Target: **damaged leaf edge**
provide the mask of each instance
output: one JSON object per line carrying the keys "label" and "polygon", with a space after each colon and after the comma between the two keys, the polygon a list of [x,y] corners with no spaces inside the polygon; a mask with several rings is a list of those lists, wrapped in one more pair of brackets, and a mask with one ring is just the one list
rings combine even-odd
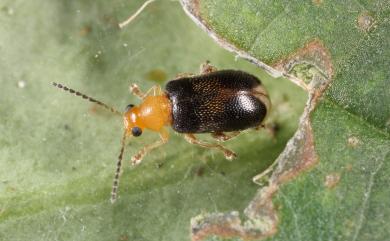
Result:
{"label": "damaged leaf edge", "polygon": [[[288,142],[284,150],[275,161],[276,165],[272,165],[274,169],[267,185],[260,188],[252,200],[244,211],[247,220],[242,224],[238,211],[233,211],[226,213],[209,213],[201,214],[191,219],[191,237],[193,241],[202,240],[209,236],[218,236],[226,238],[233,237],[239,237],[245,240],[263,239],[274,235],[277,231],[277,227],[279,222],[277,212],[274,207],[272,200],[273,195],[277,192],[280,186],[298,175],[314,166],[319,160],[314,148],[314,138],[310,120],[310,115],[314,109],[333,77],[333,68],[329,52],[323,45],[320,40],[316,39],[306,44],[304,48],[300,49],[288,57],[278,62],[275,66],[271,67],[238,48],[216,34],[199,15],[199,0],[181,0],[182,7],[189,17],[214,40],[222,47],[242,58],[247,60],[264,70],[274,77],[285,77],[308,92],[309,97],[299,122],[298,129],[294,135]],[[316,46],[314,51],[319,52],[323,55],[327,65],[325,78],[313,78],[308,86],[305,82],[288,73],[286,66],[291,65],[291,61],[295,61],[299,57],[310,53],[311,46]],[[254,178],[255,183],[257,178],[264,176],[263,172]]]}
{"label": "damaged leaf edge", "polygon": [[204,20],[200,17],[198,9],[199,4],[199,0],[180,0],[181,5],[186,13],[195,23],[199,27],[203,30],[215,41],[222,47],[227,50],[237,55],[237,57],[245,59],[259,67],[264,70],[273,77],[276,78],[283,77],[289,80],[303,89],[309,93],[309,88],[304,82],[293,75],[273,68],[252,56],[246,52],[240,49],[220,36],[211,29]]}

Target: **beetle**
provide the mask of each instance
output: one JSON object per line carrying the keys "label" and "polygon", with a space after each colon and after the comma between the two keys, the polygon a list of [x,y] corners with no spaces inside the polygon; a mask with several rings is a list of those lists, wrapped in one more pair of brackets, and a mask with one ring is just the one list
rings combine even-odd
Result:
{"label": "beetle", "polygon": [[[135,155],[131,159],[132,165],[138,165],[150,151],[168,142],[169,136],[166,126],[171,126],[175,132],[183,134],[185,140],[192,144],[221,151],[226,159],[230,160],[236,157],[235,153],[231,150],[218,143],[228,140],[236,136],[243,130],[251,128],[257,129],[262,126],[263,121],[270,110],[270,101],[266,90],[257,77],[243,71],[235,70],[218,70],[207,61],[200,68],[200,75],[186,74],[179,74],[176,79],[169,81],[163,91],[158,84],[145,93],[135,84],[130,85],[130,92],[142,101],[140,105],[129,104],[123,113],[93,98],[60,84],[52,82],[54,86],[95,103],[114,113],[122,116],[124,124],[124,132],[121,141],[121,148],[117,163],[111,194],[111,203],[115,202],[119,185],[119,181],[126,138],[141,136],[145,129],[159,133],[160,139],[145,146]],[[212,137],[218,141],[213,143],[199,140],[194,134],[211,133]]]}

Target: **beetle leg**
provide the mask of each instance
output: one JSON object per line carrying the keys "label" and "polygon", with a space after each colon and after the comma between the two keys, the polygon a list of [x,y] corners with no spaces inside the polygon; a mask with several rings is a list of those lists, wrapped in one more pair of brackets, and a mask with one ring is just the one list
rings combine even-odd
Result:
{"label": "beetle leg", "polygon": [[137,84],[131,84],[129,87],[130,92],[134,95],[142,100],[143,99],[145,95],[141,89],[139,88]]}
{"label": "beetle leg", "polygon": [[199,140],[192,134],[184,134],[184,137],[186,141],[192,144],[198,145],[203,147],[206,148],[214,148],[219,150],[222,151],[226,159],[231,160],[235,158],[236,156],[236,154],[232,151],[228,149],[221,145],[214,143],[207,143]]}
{"label": "beetle leg", "polygon": [[276,136],[278,132],[280,129],[280,125],[277,123],[271,123],[267,124],[262,124],[254,128],[256,130],[264,129],[269,133],[272,138],[272,139],[276,139]]}
{"label": "beetle leg", "polygon": [[175,79],[186,78],[187,77],[191,77],[196,76],[194,74],[190,73],[178,73],[175,77]]}
{"label": "beetle leg", "polygon": [[148,96],[154,96],[161,95],[162,93],[161,87],[158,85],[156,85],[152,87],[145,93],[143,98],[147,97]]}
{"label": "beetle leg", "polygon": [[229,132],[230,135],[228,135],[222,132],[217,132],[211,133],[211,136],[215,139],[221,142],[223,142],[231,139],[235,137],[241,133],[240,131]]}
{"label": "beetle leg", "polygon": [[131,84],[129,88],[131,93],[136,96],[142,100],[146,97],[150,95],[153,91],[153,96],[160,95],[162,93],[161,88],[159,85],[156,85],[151,88],[145,93],[135,84]]}
{"label": "beetle leg", "polygon": [[200,74],[206,74],[217,71],[217,68],[210,64],[210,61],[207,60],[206,62],[200,65]]}
{"label": "beetle leg", "polygon": [[157,141],[149,145],[144,146],[138,153],[131,158],[131,164],[135,166],[136,165],[140,164],[145,155],[154,149],[168,142],[169,136],[168,132],[164,129],[163,128],[160,132],[160,140]]}

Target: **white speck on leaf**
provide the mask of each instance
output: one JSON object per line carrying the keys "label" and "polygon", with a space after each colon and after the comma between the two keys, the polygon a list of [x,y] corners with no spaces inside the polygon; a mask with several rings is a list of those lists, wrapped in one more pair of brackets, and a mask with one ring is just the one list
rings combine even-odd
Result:
{"label": "white speck on leaf", "polygon": [[26,81],[24,80],[19,80],[17,83],[18,88],[25,88],[26,84]]}

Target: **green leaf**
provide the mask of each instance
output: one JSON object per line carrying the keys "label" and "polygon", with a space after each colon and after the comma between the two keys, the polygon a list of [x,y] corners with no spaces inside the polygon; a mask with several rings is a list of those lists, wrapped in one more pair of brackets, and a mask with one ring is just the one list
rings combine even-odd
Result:
{"label": "green leaf", "polygon": [[261,187],[245,211],[245,216],[240,219],[237,214],[204,214],[193,220],[193,239],[220,237],[231,237],[235,239],[300,240],[387,240],[390,234],[390,190],[387,186],[390,182],[390,137],[390,23],[389,19],[390,5],[389,1],[265,1],[183,0],[182,4],[192,19],[222,46],[273,74],[285,76],[308,91],[309,97],[297,131],[277,160],[277,164],[268,184]]}
{"label": "green leaf", "polygon": [[[256,67],[220,48],[185,15],[178,2],[157,1],[149,6],[126,28],[119,30],[117,24],[136,11],[144,2],[119,0],[111,1],[40,1],[5,0],[0,3],[0,208],[0,240],[190,240],[190,219],[200,213],[221,212],[232,210],[243,211],[259,187],[252,182],[252,177],[266,168],[275,160],[295,131],[306,99],[305,92],[284,79],[273,79]],[[148,133],[126,145],[124,168],[119,191],[119,199],[113,206],[109,201],[116,160],[119,152],[123,120],[92,104],[54,88],[51,83],[55,81],[76,89],[120,110],[130,103],[140,103],[128,91],[129,83],[136,83],[144,90],[173,78],[180,72],[198,72],[199,66],[206,59],[220,69],[242,69],[260,77],[272,97],[273,108],[268,122],[278,124],[280,130],[274,137],[266,131],[248,131],[226,144],[238,154],[239,158],[231,162],[225,160],[220,153],[190,145],[172,131],[169,143],[148,155],[140,166],[131,169],[128,159],[144,145],[159,137],[153,133]]]}

